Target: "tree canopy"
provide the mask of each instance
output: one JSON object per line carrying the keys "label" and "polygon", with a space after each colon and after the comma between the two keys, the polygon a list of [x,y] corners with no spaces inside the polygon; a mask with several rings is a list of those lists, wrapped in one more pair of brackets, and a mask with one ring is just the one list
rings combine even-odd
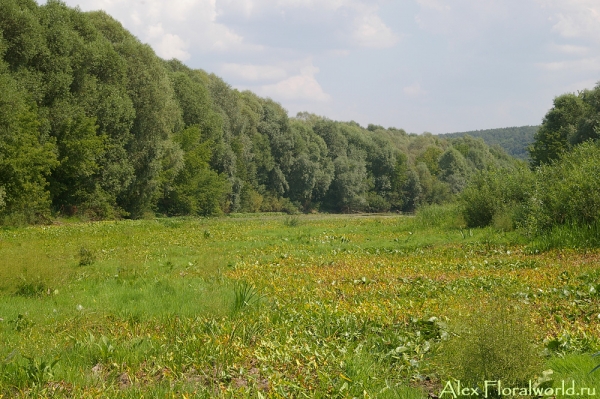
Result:
{"label": "tree canopy", "polygon": [[[190,68],[176,60],[163,60],[104,12],[82,12],[55,0],[39,5],[32,0],[4,0],[0,6],[0,216],[3,221],[41,222],[54,215],[83,215],[89,218],[141,217],[150,212],[168,215],[208,215],[231,212],[327,210],[332,212],[385,211],[411,211],[423,204],[445,202],[464,188],[468,179],[478,171],[515,162],[499,148],[491,148],[481,140],[471,137],[453,138],[408,134],[404,130],[373,125],[364,128],[354,122],[340,122],[304,112],[292,118],[280,104],[247,91],[237,91],[216,75]],[[580,140],[596,134],[594,120],[587,120],[570,140]],[[592,94],[576,101],[596,107]]]}

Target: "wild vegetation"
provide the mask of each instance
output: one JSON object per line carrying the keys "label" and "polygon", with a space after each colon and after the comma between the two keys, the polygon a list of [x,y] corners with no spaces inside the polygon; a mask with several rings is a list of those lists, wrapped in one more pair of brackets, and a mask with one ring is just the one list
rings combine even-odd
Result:
{"label": "wild vegetation", "polygon": [[584,252],[566,248],[537,253],[522,234],[490,228],[465,228],[457,207],[436,207],[423,209],[417,216],[268,215],[210,218],[173,218],[76,223],[65,221],[58,225],[11,228],[0,230],[0,320],[0,396],[25,398],[112,397],[117,398],[160,397],[375,397],[424,398],[429,393],[438,395],[448,381],[461,377],[465,383],[482,383],[473,377],[497,377],[520,386],[531,378],[534,383],[560,386],[562,379],[579,387],[600,388],[598,375],[589,374],[597,362],[589,354],[597,350],[600,330],[598,252],[590,249]]}
{"label": "wild vegetation", "polygon": [[304,112],[291,119],[280,104],[247,91],[239,93],[214,74],[189,68],[176,60],[164,61],[104,12],[84,13],[55,0],[39,5],[33,0],[5,0],[0,5],[0,140],[0,223],[13,225],[46,222],[57,216],[75,215],[93,220],[127,217],[135,219],[150,215],[209,215],[234,212],[284,211],[290,213],[301,211],[358,212],[413,211],[418,205],[445,202],[461,191],[472,174],[487,167],[505,167],[516,162],[500,149],[487,147],[483,141],[467,137],[449,140],[431,135],[407,134],[404,130],[371,125],[365,128],[353,122],[337,122]]}
{"label": "wild vegetation", "polygon": [[600,83],[594,89],[581,91],[577,94],[564,94],[554,99],[554,106],[547,114],[530,147],[531,168],[521,167],[506,169],[490,169],[479,172],[462,193],[463,213],[468,226],[493,226],[509,229],[518,228],[531,238],[543,238],[540,244],[545,248],[561,246],[582,247],[594,247],[599,245],[598,224],[600,220],[600,144],[598,140],[600,132]]}
{"label": "wild vegetation", "polygon": [[[0,1],[0,250],[0,397],[42,398],[237,397],[378,397],[421,398],[442,393],[458,380],[476,390],[488,378],[518,387],[552,388],[566,385],[600,390],[596,358],[600,336],[598,247],[600,243],[600,87],[557,97],[530,145],[530,165],[477,138],[407,134],[403,129],[336,121],[303,112],[291,119],[279,103],[231,88],[217,76],[160,58],[104,12],[84,13],[53,0],[41,6],[31,0]],[[496,385],[489,397],[507,397]],[[570,397],[570,393],[550,391],[545,396]],[[410,217],[388,211],[417,212]],[[596,396],[579,390],[581,398]]]}

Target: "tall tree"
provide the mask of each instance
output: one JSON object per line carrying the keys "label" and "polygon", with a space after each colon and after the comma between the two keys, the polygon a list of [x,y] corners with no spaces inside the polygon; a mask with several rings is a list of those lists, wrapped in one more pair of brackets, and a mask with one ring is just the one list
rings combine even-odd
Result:
{"label": "tall tree", "polygon": [[183,124],[180,110],[174,98],[174,92],[166,70],[149,46],[140,44],[134,37],[128,37],[116,47],[120,53],[127,61],[127,89],[135,110],[135,119],[131,129],[132,139],[126,147],[134,170],[134,177],[126,192],[121,195],[120,200],[126,210],[134,217],[141,217],[145,211],[150,210],[158,185],[158,177],[161,171],[161,159],[163,155],[163,149],[168,148],[168,141],[172,140],[172,133],[182,128]]}
{"label": "tall tree", "polygon": [[[51,171],[57,164],[54,140],[42,131],[34,106],[27,103],[26,94],[19,89],[16,82],[8,72],[8,67],[4,62],[0,62],[0,199],[0,215],[4,219],[9,218],[16,222],[32,223],[46,220],[50,214],[50,196],[47,188],[48,184],[47,178]],[[0,54],[6,48],[0,35]]]}
{"label": "tall tree", "polygon": [[588,140],[598,140],[600,137],[600,81],[593,90],[585,90],[579,94],[586,106],[582,114],[577,127],[577,131],[571,139],[572,144],[577,144],[582,143]]}
{"label": "tall tree", "polygon": [[581,93],[578,95],[569,93],[559,96],[554,99],[554,106],[545,116],[542,124],[534,138],[534,142],[529,149],[532,165],[537,166],[551,162],[553,160],[557,159],[571,148],[571,142],[575,137],[580,119],[586,110],[587,106]]}

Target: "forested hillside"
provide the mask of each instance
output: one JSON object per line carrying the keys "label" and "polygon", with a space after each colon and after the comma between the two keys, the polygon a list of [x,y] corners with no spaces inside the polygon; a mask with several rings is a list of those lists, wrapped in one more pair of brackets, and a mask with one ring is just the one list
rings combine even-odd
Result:
{"label": "forested hillside", "polygon": [[406,134],[403,130],[370,125],[366,129],[353,122],[337,122],[306,113],[290,118],[280,104],[247,91],[239,92],[213,74],[189,68],[176,60],[164,61],[104,12],[84,13],[53,0],[40,7],[34,0],[3,0],[0,4],[0,212],[2,223],[36,223],[61,215],[80,215],[92,219],[123,217],[139,218],[151,212],[167,215],[206,215],[233,212],[320,210],[335,212],[413,210],[421,204],[444,202],[463,189],[474,172],[493,166],[511,167],[516,162],[498,147],[490,148],[482,140],[469,137],[451,139],[438,136]]}
{"label": "forested hillside", "polygon": [[490,146],[497,145],[503,148],[511,156],[524,160],[529,159],[528,147],[534,142],[534,137],[540,126],[522,126],[520,127],[514,127],[480,130],[464,132],[449,133],[440,135],[445,138],[452,138],[463,137],[467,135],[474,137],[483,139],[486,144]]}

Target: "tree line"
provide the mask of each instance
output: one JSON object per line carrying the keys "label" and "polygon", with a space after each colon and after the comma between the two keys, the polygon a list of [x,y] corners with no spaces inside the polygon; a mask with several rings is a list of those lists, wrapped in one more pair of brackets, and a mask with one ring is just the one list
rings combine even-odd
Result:
{"label": "tree line", "polygon": [[388,211],[412,211],[420,205],[446,202],[462,191],[477,172],[491,168],[513,168],[518,163],[497,146],[488,147],[482,140],[467,136],[449,139],[430,135],[407,134],[404,130],[373,125],[365,128],[354,122],[340,122],[304,112],[290,118],[280,104],[251,92],[235,90],[216,75],[188,67],[177,60],[162,60],[105,12],[82,12],[55,0],[39,5],[33,0],[5,0],[0,3],[0,223],[43,223],[58,215],[78,215],[93,219],[128,217],[137,219],[149,213],[168,215],[209,215],[233,212],[283,211],[375,212]]}
{"label": "tree line", "polygon": [[502,225],[509,228],[523,228],[526,233],[532,236],[545,234],[562,226],[581,232],[588,232],[588,238],[599,244],[597,233],[600,229],[600,102],[600,82],[594,88],[561,95],[554,99],[553,107],[548,111],[529,148],[530,165],[482,171],[476,174],[461,195],[465,220],[471,226]]}

